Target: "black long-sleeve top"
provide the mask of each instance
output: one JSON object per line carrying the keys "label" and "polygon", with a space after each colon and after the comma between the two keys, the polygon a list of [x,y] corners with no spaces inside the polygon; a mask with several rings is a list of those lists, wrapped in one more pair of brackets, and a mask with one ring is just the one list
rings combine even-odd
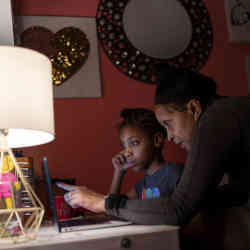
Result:
{"label": "black long-sleeve top", "polygon": [[[214,100],[203,113],[197,123],[192,141],[191,149],[180,182],[172,196],[167,198],[136,200],[128,200],[118,207],[120,208],[107,209],[108,214],[123,218],[139,224],[162,224],[183,225],[189,222],[200,207],[205,206],[225,207],[236,206],[246,203],[248,199],[250,191],[250,101],[248,97],[228,97]],[[229,183],[219,188],[218,184],[226,172],[229,176]]]}

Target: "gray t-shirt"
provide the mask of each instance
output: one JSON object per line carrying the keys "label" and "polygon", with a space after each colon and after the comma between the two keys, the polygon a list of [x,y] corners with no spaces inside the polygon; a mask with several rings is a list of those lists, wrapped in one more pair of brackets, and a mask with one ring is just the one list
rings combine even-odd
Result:
{"label": "gray t-shirt", "polygon": [[183,169],[183,165],[175,163],[166,163],[152,175],[145,175],[135,186],[135,190],[139,199],[152,198],[166,197],[171,195],[175,189],[182,173]]}

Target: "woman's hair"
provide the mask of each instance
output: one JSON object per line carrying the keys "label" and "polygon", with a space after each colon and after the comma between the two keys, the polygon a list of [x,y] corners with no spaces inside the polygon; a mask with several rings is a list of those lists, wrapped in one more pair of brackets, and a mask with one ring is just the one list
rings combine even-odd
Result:
{"label": "woman's hair", "polygon": [[118,130],[119,130],[126,126],[133,126],[139,128],[149,136],[152,137],[156,134],[160,133],[164,139],[165,137],[166,139],[167,133],[165,129],[157,120],[155,115],[153,111],[148,109],[142,108],[135,108],[131,109],[127,108],[121,111],[120,116],[122,120],[118,125]]}
{"label": "woman's hair", "polygon": [[211,78],[194,71],[188,69],[182,68],[172,68],[165,64],[160,64],[155,66],[155,71],[158,83],[155,94],[155,98],[154,101],[155,105],[160,104],[170,104],[176,109],[180,111],[185,110],[186,105],[191,99],[195,99],[199,101],[203,110],[213,98],[217,96],[216,91],[216,82]]}

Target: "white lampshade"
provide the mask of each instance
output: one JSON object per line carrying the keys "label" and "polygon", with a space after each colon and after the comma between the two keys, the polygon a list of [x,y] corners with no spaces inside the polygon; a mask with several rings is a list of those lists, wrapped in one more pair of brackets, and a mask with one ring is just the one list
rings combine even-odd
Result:
{"label": "white lampshade", "polygon": [[0,129],[8,129],[9,133],[7,138],[9,148],[17,148],[37,145],[46,143],[52,141],[54,138],[54,120],[53,97],[53,92],[51,68],[52,68],[50,60],[44,55],[32,50],[24,48],[11,46],[0,46]]}

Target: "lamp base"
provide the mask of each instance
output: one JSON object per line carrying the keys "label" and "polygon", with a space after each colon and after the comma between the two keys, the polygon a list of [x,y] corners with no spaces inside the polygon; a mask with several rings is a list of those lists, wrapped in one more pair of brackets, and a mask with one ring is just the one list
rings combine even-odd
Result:
{"label": "lamp base", "polygon": [[[44,207],[32,188],[24,176],[17,162],[11,149],[8,147],[6,138],[7,134],[0,130],[0,150],[1,154],[0,171],[0,240],[3,241],[15,243],[22,242],[34,239],[40,227],[44,214]],[[20,201],[18,193],[21,187],[27,194],[32,204],[31,206],[25,207]]]}

